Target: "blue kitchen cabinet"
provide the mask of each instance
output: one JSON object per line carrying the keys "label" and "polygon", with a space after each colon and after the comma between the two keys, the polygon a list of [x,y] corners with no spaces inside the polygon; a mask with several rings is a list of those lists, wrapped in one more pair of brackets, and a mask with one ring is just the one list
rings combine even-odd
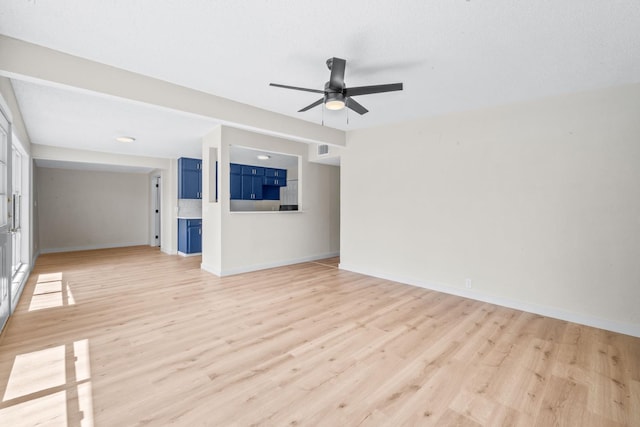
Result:
{"label": "blue kitchen cabinet", "polygon": [[230,198],[233,200],[280,200],[280,187],[287,186],[287,171],[283,169],[268,168],[257,166],[230,163]]}
{"label": "blue kitchen cabinet", "polygon": [[263,200],[263,176],[242,175],[242,200]]}
{"label": "blue kitchen cabinet", "polygon": [[262,187],[264,182],[265,168],[256,166],[246,165],[241,165],[242,183],[242,200],[263,200]]}
{"label": "blue kitchen cabinet", "polygon": [[263,190],[263,200],[280,200],[280,188],[287,186],[286,176],[287,178],[287,171],[283,169],[265,168],[265,174]]}
{"label": "blue kitchen cabinet", "polygon": [[286,186],[286,183],[287,171],[283,169],[265,168],[265,176],[274,178],[284,180]]}
{"label": "blue kitchen cabinet", "polygon": [[264,186],[277,186],[281,187],[287,185],[287,171],[283,169],[265,168],[265,173]]}
{"label": "blue kitchen cabinet", "polygon": [[280,186],[270,185],[265,185],[264,184],[262,193],[263,199],[264,200],[280,200]]}
{"label": "blue kitchen cabinet", "polygon": [[202,252],[202,219],[186,219],[180,218],[178,221],[178,251],[185,254],[194,254]]}
{"label": "blue kitchen cabinet", "polygon": [[260,167],[247,165],[241,165],[241,174],[243,175],[260,176],[264,176],[265,174],[265,169],[264,167]]}
{"label": "blue kitchen cabinet", "polygon": [[242,176],[241,174],[242,166],[238,164],[230,164],[230,198],[233,200],[242,200]]}
{"label": "blue kitchen cabinet", "polygon": [[202,199],[202,162],[200,159],[186,158],[178,158],[178,199]]}

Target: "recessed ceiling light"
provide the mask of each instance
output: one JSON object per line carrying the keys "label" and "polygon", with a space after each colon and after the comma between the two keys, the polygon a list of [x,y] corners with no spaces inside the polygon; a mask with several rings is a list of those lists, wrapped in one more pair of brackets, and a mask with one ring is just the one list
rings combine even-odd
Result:
{"label": "recessed ceiling light", "polygon": [[257,158],[261,160],[266,160],[270,159],[270,156],[269,155],[261,154],[262,155],[258,155]]}
{"label": "recessed ceiling light", "polygon": [[130,143],[135,141],[135,139],[134,137],[126,136],[120,136],[115,138],[116,141],[124,143]]}

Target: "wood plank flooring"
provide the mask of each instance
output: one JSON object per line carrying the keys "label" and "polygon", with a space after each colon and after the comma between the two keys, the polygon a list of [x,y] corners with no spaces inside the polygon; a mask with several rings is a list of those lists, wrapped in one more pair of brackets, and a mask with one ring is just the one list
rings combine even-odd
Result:
{"label": "wood plank flooring", "polygon": [[169,256],[147,246],[40,256],[17,309],[0,340],[0,426],[58,425],[63,426],[247,426],[254,425],[361,426],[640,426],[640,339],[339,270],[335,259],[300,264],[220,279],[199,269],[200,257]]}

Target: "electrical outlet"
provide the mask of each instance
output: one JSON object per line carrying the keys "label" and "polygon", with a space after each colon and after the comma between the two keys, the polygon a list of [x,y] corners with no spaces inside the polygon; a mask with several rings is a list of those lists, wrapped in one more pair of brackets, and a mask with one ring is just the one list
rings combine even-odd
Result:
{"label": "electrical outlet", "polygon": [[472,282],[470,278],[467,278],[465,281],[465,286],[467,289],[471,289],[472,287]]}

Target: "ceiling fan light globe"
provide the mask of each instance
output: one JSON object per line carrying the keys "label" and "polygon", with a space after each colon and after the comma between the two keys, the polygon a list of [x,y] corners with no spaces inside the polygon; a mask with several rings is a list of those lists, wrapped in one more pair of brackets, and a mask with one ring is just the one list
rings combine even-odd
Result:
{"label": "ceiling fan light globe", "polygon": [[330,93],[332,92],[326,94],[325,103],[325,107],[330,110],[339,110],[345,108],[345,98],[343,94],[338,92],[336,93]]}
{"label": "ceiling fan light globe", "polygon": [[341,100],[330,100],[325,103],[325,107],[330,110],[340,110],[344,108],[345,106],[345,102]]}

